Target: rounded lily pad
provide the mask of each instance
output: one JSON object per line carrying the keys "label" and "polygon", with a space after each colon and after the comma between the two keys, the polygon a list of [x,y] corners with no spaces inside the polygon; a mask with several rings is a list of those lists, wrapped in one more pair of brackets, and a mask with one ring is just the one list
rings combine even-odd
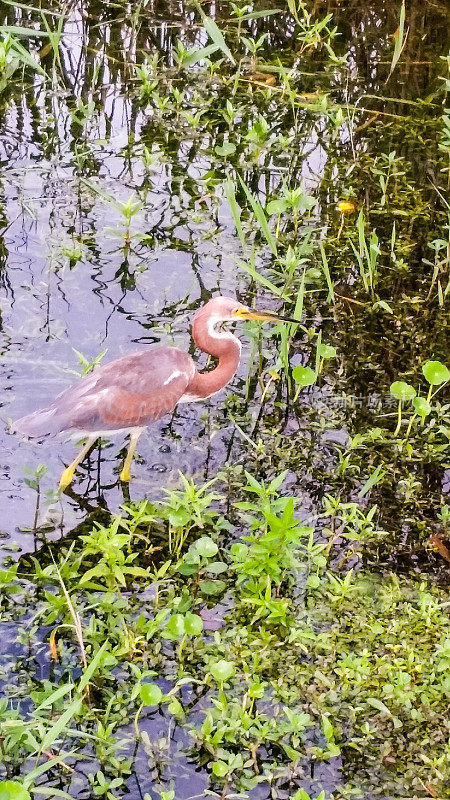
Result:
{"label": "rounded lily pad", "polygon": [[292,375],[294,380],[299,386],[304,387],[312,385],[316,379],[316,372],[309,367],[295,366],[292,371]]}
{"label": "rounded lily pad", "polygon": [[209,669],[211,674],[216,681],[220,683],[224,683],[226,681],[231,678],[235,671],[235,667],[233,663],[222,659],[217,662],[210,664]]}
{"label": "rounded lily pad", "polygon": [[213,596],[218,595],[222,593],[226,587],[226,583],[221,580],[204,580],[200,582],[199,587],[201,593],[206,595]]}
{"label": "rounded lily pad", "polygon": [[440,385],[450,380],[450,372],[446,365],[439,361],[434,360],[430,360],[423,365],[422,370],[424,376],[428,383],[434,386],[436,385]]}
{"label": "rounded lily pad", "polygon": [[0,782],[0,800],[31,800],[29,793],[22,783],[17,782],[15,781],[7,780]]}
{"label": "rounded lily pad", "polygon": [[140,699],[144,706],[157,706],[161,701],[163,694],[161,690],[157,684],[153,683],[146,683],[141,685],[140,690]]}
{"label": "rounded lily pad", "polygon": [[174,697],[168,705],[167,708],[168,712],[174,716],[179,717],[184,717],[184,712],[183,707],[178,699]]}
{"label": "rounded lily pad", "polygon": [[172,637],[176,638],[180,638],[184,635],[185,631],[185,625],[184,616],[181,614],[173,614],[170,618],[166,626],[166,630],[168,634]]}
{"label": "rounded lily pad", "polygon": [[431,413],[431,406],[424,397],[415,397],[413,401],[413,406],[415,411],[419,416],[424,417]]}
{"label": "rounded lily pad", "polygon": [[210,558],[217,554],[218,550],[218,546],[210,537],[206,536],[202,536],[196,541],[195,546],[196,551],[203,557]]}
{"label": "rounded lily pad", "polygon": [[184,618],[184,628],[186,633],[190,636],[196,636],[200,635],[203,629],[203,620],[199,615],[187,612]]}
{"label": "rounded lily pad", "polygon": [[413,386],[403,381],[396,381],[390,385],[390,392],[392,396],[401,402],[405,402],[413,399],[416,395],[416,391]]}
{"label": "rounded lily pad", "polygon": [[325,344],[321,342],[318,348],[318,355],[323,359],[328,359],[335,358],[337,353],[336,348],[330,345]]}

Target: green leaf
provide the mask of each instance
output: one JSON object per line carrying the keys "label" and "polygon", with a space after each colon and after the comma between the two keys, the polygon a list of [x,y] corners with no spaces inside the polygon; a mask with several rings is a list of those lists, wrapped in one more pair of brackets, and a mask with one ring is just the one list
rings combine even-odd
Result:
{"label": "green leaf", "polygon": [[327,345],[323,343],[320,343],[317,348],[319,357],[323,359],[330,359],[335,358],[337,353],[336,348],[330,345]]}
{"label": "green leaf", "polygon": [[74,685],[71,683],[67,683],[57,689],[50,695],[35,709],[34,714],[38,714],[42,710],[50,707],[55,704],[58,700],[66,694],[70,692],[74,689]]}
{"label": "green leaf", "polygon": [[316,589],[320,587],[321,581],[318,575],[314,574],[310,574],[307,579],[306,584],[309,588],[311,588]]}
{"label": "green leaf", "polygon": [[431,405],[427,402],[425,398],[421,397],[415,397],[413,401],[413,406],[416,414],[422,417],[426,417],[431,411]]}
{"label": "green leaf", "polygon": [[63,731],[66,732],[66,729],[72,717],[79,713],[82,705],[82,701],[80,697],[76,697],[69,706],[56,721],[47,731],[41,743],[41,752],[49,749],[58,738]]}
{"label": "green leaf", "polygon": [[242,178],[238,176],[242,187],[252,208],[254,214],[259,224],[269,246],[273,254],[277,256],[277,243],[269,227],[265,213],[259,201],[248,188]]}
{"label": "green leaf", "polygon": [[404,402],[412,400],[416,395],[416,391],[413,386],[403,381],[396,381],[391,384],[390,388],[390,392],[392,396],[400,402]]}
{"label": "green leaf", "polygon": [[431,360],[425,363],[422,368],[422,371],[425,378],[430,385],[440,385],[450,380],[450,372],[446,366],[439,361]]}
{"label": "green leaf", "polygon": [[392,717],[392,714],[385,704],[377,698],[369,697],[367,699],[367,703],[377,710],[384,713],[390,717]]}
{"label": "green leaf", "polygon": [[362,498],[378,483],[381,481],[386,473],[382,468],[382,465],[379,465],[373,472],[369,477],[362,487],[358,493],[358,497]]}
{"label": "green leaf", "polygon": [[[20,63],[30,67],[41,75],[45,76],[45,72],[39,63],[33,58],[29,52],[19,41],[12,39],[11,44],[11,53],[14,54]],[[30,29],[26,28],[21,28],[18,26],[0,26],[0,34],[4,35],[5,34],[10,33],[18,35],[19,31],[26,31],[30,35]],[[38,35],[37,30],[33,34]]]}
{"label": "green leaf", "polygon": [[195,543],[195,548],[200,555],[206,558],[212,557],[216,555],[218,551],[218,546],[210,537],[206,536],[201,536]]}
{"label": "green leaf", "polygon": [[399,24],[396,31],[394,33],[394,51],[387,81],[388,80],[396,66],[405,45],[409,29],[404,34],[405,16],[405,0],[402,0],[400,11]]}
{"label": "green leaf", "polygon": [[81,678],[77,688],[79,693],[82,693],[89,682],[95,673],[105,652],[109,645],[108,640],[106,640],[101,647],[97,652],[92,660],[88,666],[84,671]]}
{"label": "green leaf", "polygon": [[309,367],[295,366],[292,371],[292,376],[294,380],[299,386],[304,387],[314,384],[316,377],[316,372]]}
{"label": "green leaf", "polygon": [[214,596],[218,595],[222,593],[226,587],[226,583],[221,580],[216,580],[210,581],[204,580],[199,584],[199,588],[201,593],[209,596]]}
{"label": "green leaf", "polygon": [[[248,13],[243,15],[239,15],[239,20],[244,21],[266,17],[271,15],[283,13],[282,9],[266,9],[259,11]],[[272,64],[271,67],[272,70]]]}
{"label": "green leaf", "polygon": [[236,144],[229,142],[224,142],[223,145],[217,145],[215,148],[215,152],[217,155],[225,157],[232,154],[236,152]]}
{"label": "green leaf", "polygon": [[382,300],[379,300],[374,303],[373,307],[374,309],[379,308],[380,308],[388,313],[392,314],[394,313],[392,308],[391,307],[386,301]]}
{"label": "green leaf", "polygon": [[279,198],[280,199],[275,199],[269,202],[266,206],[266,210],[269,215],[283,213],[287,208],[287,203],[285,199]]}
{"label": "green leaf", "polygon": [[184,717],[184,710],[182,705],[178,699],[174,697],[171,701],[167,706],[168,712],[174,716],[179,717]]}
{"label": "green leaf", "polygon": [[213,678],[219,683],[223,683],[230,679],[234,675],[235,667],[233,663],[222,659],[214,663],[210,663],[209,670]]}
{"label": "green leaf", "polygon": [[183,56],[182,63],[182,67],[186,68],[193,65],[199,61],[208,57],[218,50],[219,46],[215,44],[212,44],[198,50],[194,49],[190,50],[185,54]]}
{"label": "green leaf", "polygon": [[229,767],[224,761],[220,761],[213,762],[212,767],[213,774],[217,777],[222,778],[227,776],[229,772]]}
{"label": "green leaf", "polygon": [[185,630],[184,617],[182,614],[173,614],[170,618],[165,628],[165,630],[171,637],[176,638],[181,638],[185,634]]}
{"label": "green leaf", "polygon": [[178,572],[183,575],[190,576],[197,573],[199,569],[198,564],[189,562],[190,563],[183,563],[178,566],[177,569]]}
{"label": "green leaf", "polygon": [[159,705],[163,697],[163,693],[157,684],[153,683],[146,683],[141,685],[140,690],[140,699],[144,706],[148,706],[150,707]]}
{"label": "green leaf", "polygon": [[208,564],[206,569],[209,574],[218,575],[228,571],[228,567],[224,562],[216,561]]}
{"label": "green leaf", "polygon": [[222,33],[213,19],[207,16],[200,9],[203,19],[203,23],[208,35],[214,43],[224,54],[233,65],[237,65],[226,43]]}
{"label": "green leaf", "polygon": [[196,636],[200,635],[203,630],[203,620],[199,615],[187,612],[184,618],[184,625],[185,633],[191,636]]}
{"label": "green leaf", "polygon": [[31,800],[29,793],[22,783],[14,781],[7,780],[0,782],[0,800]]}

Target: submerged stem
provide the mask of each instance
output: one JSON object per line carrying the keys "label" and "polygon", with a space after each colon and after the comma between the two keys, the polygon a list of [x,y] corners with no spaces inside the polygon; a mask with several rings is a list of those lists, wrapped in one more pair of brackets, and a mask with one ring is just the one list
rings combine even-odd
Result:
{"label": "submerged stem", "polygon": [[397,436],[400,430],[402,421],[401,410],[402,404],[400,399],[398,406],[398,420],[396,428],[394,434],[395,438]]}

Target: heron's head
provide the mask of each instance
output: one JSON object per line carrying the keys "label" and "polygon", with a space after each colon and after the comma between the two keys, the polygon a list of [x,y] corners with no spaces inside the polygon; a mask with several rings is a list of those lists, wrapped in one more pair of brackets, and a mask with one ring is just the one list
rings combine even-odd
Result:
{"label": "heron's head", "polygon": [[224,296],[217,296],[208,301],[202,308],[197,311],[196,316],[204,316],[217,322],[234,321],[240,320],[245,321],[258,320],[262,321],[285,322],[301,322],[292,318],[282,317],[272,312],[258,311],[238,302],[236,299]]}

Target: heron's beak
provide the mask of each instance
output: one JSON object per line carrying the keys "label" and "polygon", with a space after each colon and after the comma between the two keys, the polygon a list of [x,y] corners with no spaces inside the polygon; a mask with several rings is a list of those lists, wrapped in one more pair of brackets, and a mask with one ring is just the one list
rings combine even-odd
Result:
{"label": "heron's beak", "polygon": [[240,319],[247,321],[254,320],[278,322],[299,323],[302,321],[293,318],[277,315],[271,312],[261,312],[244,307],[242,307],[235,312],[234,316]]}

